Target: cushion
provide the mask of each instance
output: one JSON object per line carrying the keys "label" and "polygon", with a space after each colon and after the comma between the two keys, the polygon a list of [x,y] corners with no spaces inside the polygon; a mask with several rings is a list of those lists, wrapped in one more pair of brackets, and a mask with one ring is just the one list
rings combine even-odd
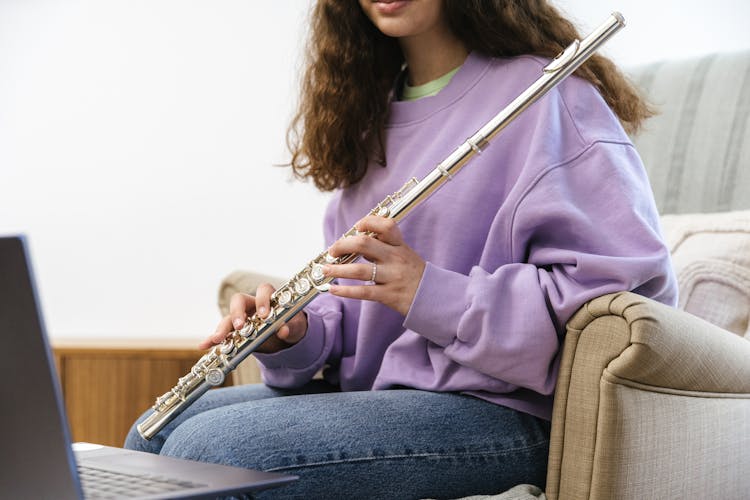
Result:
{"label": "cushion", "polygon": [[642,131],[633,138],[649,174],[659,212],[663,214],[675,214],[721,212],[750,209],[750,140],[750,50],[738,52],[710,54],[700,57],[659,61],[628,69],[628,73],[655,107],[658,114],[646,122]]}
{"label": "cushion", "polygon": [[703,214],[666,215],[661,218],[665,239],[671,252],[679,287],[679,308],[750,340],[750,210]]}

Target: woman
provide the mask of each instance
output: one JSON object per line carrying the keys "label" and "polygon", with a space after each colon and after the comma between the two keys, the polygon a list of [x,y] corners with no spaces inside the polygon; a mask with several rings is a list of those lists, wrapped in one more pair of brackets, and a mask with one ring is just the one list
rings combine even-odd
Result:
{"label": "woman", "polygon": [[[598,55],[512,123],[481,155],[398,225],[376,215],[357,219],[412,177],[420,178],[536,79],[551,58],[578,36],[573,26],[545,1],[385,0],[320,0],[313,11],[311,49],[300,109],[290,135],[294,172],[324,190],[336,190],[325,216],[325,233],[330,255],[362,254],[364,261],[326,267],[325,272],[339,283],[283,326],[258,355],[266,384],[210,391],[148,444],[131,431],[127,446],[172,455],[300,475],[299,482],[272,492],[276,496],[316,498],[447,498],[502,491],[522,482],[544,486],[552,400],[564,323],[587,299],[625,289],[674,305],[677,292],[645,171],[622,126],[634,130],[649,114],[648,108],[610,62]],[[202,347],[217,344],[252,312],[267,315],[272,286],[263,284],[255,295],[235,295],[229,314]],[[337,238],[354,225],[376,235]],[[325,381],[311,379],[322,368]]]}

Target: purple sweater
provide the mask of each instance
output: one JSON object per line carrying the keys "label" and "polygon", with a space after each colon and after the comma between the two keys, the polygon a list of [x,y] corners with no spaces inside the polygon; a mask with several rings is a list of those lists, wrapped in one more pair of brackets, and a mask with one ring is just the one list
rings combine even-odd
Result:
{"label": "purple sweater", "polygon": [[[289,388],[306,383],[325,365],[325,378],[347,390],[377,390],[401,385],[431,391],[457,391],[549,419],[558,366],[558,355],[566,321],[587,300],[611,292],[629,290],[671,305],[676,304],[676,286],[668,251],[662,240],[652,193],[640,158],[612,112],[592,85],[581,79],[571,76],[502,131],[482,154],[474,157],[455,177],[414,210],[399,225],[406,242],[428,263],[407,317],[378,303],[321,295],[307,307],[308,331],[300,343],[273,355],[258,355],[266,384]],[[421,178],[535,80],[547,61],[531,56],[494,60],[473,52],[448,85],[439,94],[414,101],[392,103],[385,133],[387,168],[371,164],[363,181],[334,195],[327,210],[324,226],[326,245],[330,245],[373,207],[412,177]]]}

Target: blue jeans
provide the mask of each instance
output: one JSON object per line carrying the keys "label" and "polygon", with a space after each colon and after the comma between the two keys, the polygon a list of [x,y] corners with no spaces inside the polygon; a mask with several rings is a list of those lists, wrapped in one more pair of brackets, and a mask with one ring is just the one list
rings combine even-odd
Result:
{"label": "blue jeans", "polygon": [[294,483],[256,494],[256,498],[363,499],[455,498],[469,495],[498,493],[524,482],[544,488],[549,440],[549,423],[533,416],[471,397],[453,393],[437,393],[406,389],[341,393],[323,381],[314,381],[301,389],[283,390],[260,385],[250,385],[211,390],[188,408],[150,441],[142,439],[133,426],[124,444],[128,448],[196,460],[298,475],[300,479]]}

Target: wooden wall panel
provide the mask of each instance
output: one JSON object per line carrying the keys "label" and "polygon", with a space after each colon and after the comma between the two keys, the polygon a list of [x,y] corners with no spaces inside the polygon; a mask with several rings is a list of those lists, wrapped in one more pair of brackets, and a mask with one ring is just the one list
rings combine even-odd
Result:
{"label": "wooden wall panel", "polygon": [[173,387],[179,377],[184,376],[204,352],[191,347],[198,342],[175,346],[175,341],[113,341],[94,343],[90,340],[58,342],[53,345],[73,440],[97,443],[113,446],[122,446],[125,436],[136,418],[152,405],[155,398]]}

